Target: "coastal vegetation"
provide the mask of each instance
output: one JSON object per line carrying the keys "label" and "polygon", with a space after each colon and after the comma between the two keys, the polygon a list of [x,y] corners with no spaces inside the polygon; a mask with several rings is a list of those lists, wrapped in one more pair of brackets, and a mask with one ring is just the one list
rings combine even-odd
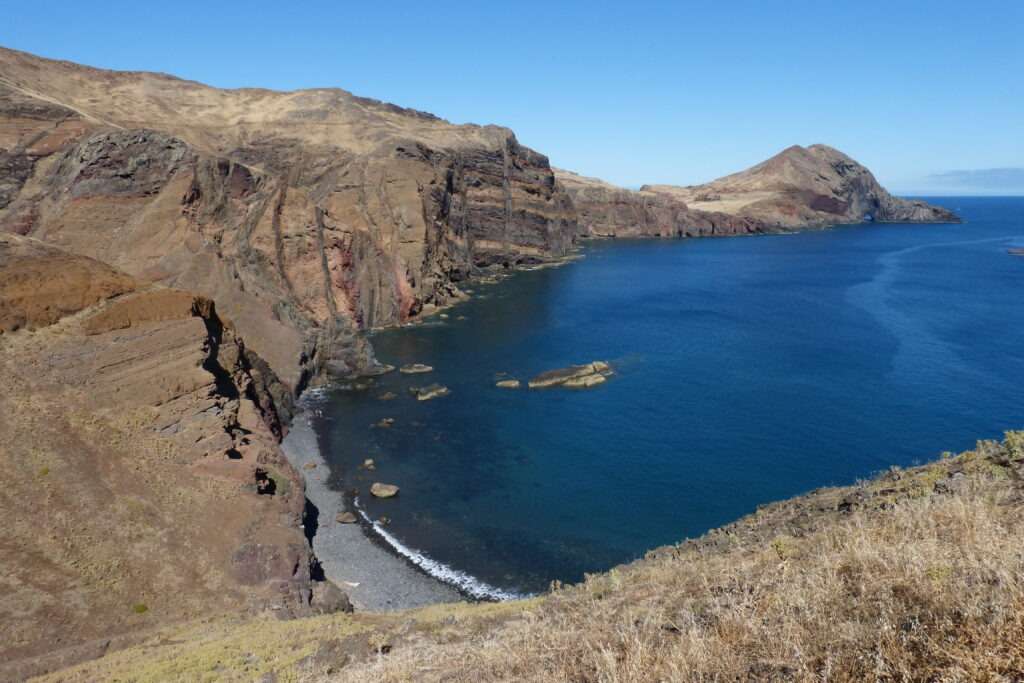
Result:
{"label": "coastal vegetation", "polygon": [[189,624],[153,633],[146,642],[61,673],[60,680],[195,680],[364,681],[559,681],[616,682],[737,680],[836,681],[1010,681],[1024,676],[1024,561],[1019,542],[1024,529],[1024,432],[1009,432],[1003,442],[984,441],[971,451],[915,468],[895,469],[855,486],[825,489],[760,508],[756,513],[693,540],[652,551],[646,558],[571,586],[554,585],[548,595],[511,603],[438,605],[405,613],[334,615],[294,621],[224,619]]}

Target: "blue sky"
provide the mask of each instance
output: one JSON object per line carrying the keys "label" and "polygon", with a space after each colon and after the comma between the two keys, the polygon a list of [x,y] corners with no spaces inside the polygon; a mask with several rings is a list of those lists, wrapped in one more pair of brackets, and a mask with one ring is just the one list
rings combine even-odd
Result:
{"label": "blue sky", "polygon": [[1020,186],[976,187],[975,191],[1024,193],[1024,150],[1024,1],[945,2],[614,2],[322,2],[84,2],[3,0],[0,45],[108,68],[162,71],[223,87],[258,86],[282,89],[331,86],[435,113],[454,122],[497,123],[514,128],[521,142],[547,154],[554,164],[623,184],[702,182],[760,161],[790,144],[828,143],[868,165],[889,188],[903,193],[964,191],[992,176],[986,169],[1008,169]]}

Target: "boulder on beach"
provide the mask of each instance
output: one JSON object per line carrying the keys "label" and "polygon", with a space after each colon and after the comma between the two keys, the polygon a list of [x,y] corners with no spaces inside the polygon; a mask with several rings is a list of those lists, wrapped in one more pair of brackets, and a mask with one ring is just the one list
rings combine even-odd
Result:
{"label": "boulder on beach", "polygon": [[605,382],[607,377],[614,373],[609,363],[605,361],[595,361],[582,365],[576,365],[565,368],[548,371],[538,375],[529,381],[528,386],[532,388],[542,388],[554,386],[563,386],[573,388],[586,388]]}
{"label": "boulder on beach", "polygon": [[521,382],[517,379],[504,379],[496,382],[496,387],[502,388],[515,389],[521,387]]}
{"label": "boulder on beach", "polygon": [[390,498],[396,496],[399,491],[399,487],[396,485],[376,482],[371,485],[370,492],[374,497],[381,498]]}
{"label": "boulder on beach", "polygon": [[433,367],[428,365],[417,363],[404,365],[400,368],[399,372],[403,374],[418,374],[433,372]]}
{"label": "boulder on beach", "polygon": [[350,511],[346,511],[338,514],[335,519],[337,523],[344,524],[353,524],[357,523],[358,519],[354,513]]}
{"label": "boulder on beach", "polygon": [[318,465],[314,462],[308,462],[303,465],[303,469],[310,470],[315,469]]}
{"label": "boulder on beach", "polygon": [[439,384],[432,384],[422,387],[414,387],[410,388],[410,392],[420,401],[429,400],[438,397],[448,395],[451,391],[446,387]]}

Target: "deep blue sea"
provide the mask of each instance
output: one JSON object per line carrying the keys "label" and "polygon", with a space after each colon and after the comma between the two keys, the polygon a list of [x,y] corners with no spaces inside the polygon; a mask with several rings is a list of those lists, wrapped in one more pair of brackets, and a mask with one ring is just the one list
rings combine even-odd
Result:
{"label": "deep blue sea", "polygon": [[[1006,252],[1024,245],[1024,198],[944,198],[929,200],[957,211],[967,222],[959,225],[865,225],[788,235],[713,239],[608,241],[586,244],[582,259],[564,267],[517,273],[498,284],[474,286],[475,298],[448,311],[449,319],[373,335],[378,359],[397,365],[419,361],[436,367],[431,375],[381,377],[366,391],[333,390],[321,400],[318,433],[339,491],[356,492],[359,505],[371,519],[391,518],[385,530],[393,543],[418,551],[443,571],[474,577],[478,591],[540,592],[554,579],[570,582],[640,556],[648,549],[692,537],[754,510],[756,505],[832,484],[848,484],[891,466],[925,461],[1024,424],[1024,258]],[[506,390],[493,386],[497,372],[525,380],[541,371],[596,359],[610,360],[617,373],[607,384],[591,389]],[[452,389],[447,397],[418,403],[407,387],[438,381]],[[391,500],[372,500],[366,491],[373,480],[399,484],[401,495]],[[385,416],[396,419],[390,429],[371,426]],[[359,467],[366,457],[376,460],[373,473]]]}

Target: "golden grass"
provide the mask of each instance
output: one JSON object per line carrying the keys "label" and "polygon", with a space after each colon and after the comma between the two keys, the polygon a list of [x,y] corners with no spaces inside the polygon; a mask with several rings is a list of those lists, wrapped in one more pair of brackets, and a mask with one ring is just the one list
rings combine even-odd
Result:
{"label": "golden grass", "polygon": [[982,444],[988,452],[959,460],[970,481],[957,495],[920,495],[921,480],[935,482],[939,464],[900,475],[907,495],[887,509],[858,510],[799,538],[784,536],[751,547],[739,542],[726,552],[693,547],[590,578],[580,586],[559,590],[522,618],[474,638],[449,643],[429,642],[394,651],[328,677],[309,676],[309,680],[356,681],[583,681],[592,682],[784,680],[807,681],[1013,681],[1024,678],[1024,526],[1017,470],[1024,457],[1024,434],[1011,434],[1003,448]]}
{"label": "golden grass", "polygon": [[[1024,681],[1024,457],[1024,432],[1008,434],[1005,443],[981,442],[976,450],[914,469],[894,471],[854,487],[824,490],[773,505],[699,540],[654,552],[646,559],[528,601],[475,605],[440,605],[405,613],[337,615],[285,622],[260,619],[204,622],[168,630],[143,644],[51,676],[53,680],[254,680],[272,671],[278,681],[399,682],[573,681],[583,683],[632,683],[660,681]],[[861,502],[845,513],[840,503],[854,493]]]}

